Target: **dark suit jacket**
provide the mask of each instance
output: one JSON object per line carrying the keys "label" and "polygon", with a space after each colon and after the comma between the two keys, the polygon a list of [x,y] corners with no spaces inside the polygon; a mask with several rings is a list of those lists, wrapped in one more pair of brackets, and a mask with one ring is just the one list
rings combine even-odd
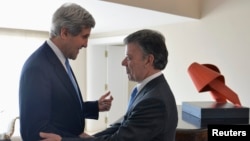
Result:
{"label": "dark suit jacket", "polygon": [[87,118],[97,119],[99,115],[98,103],[97,101],[87,102],[83,102],[82,98],[81,96],[81,100],[83,107],[82,109],[77,95],[77,94],[71,81],[64,67],[56,55],[46,42],[42,46],[35,51],[27,60],[24,65],[22,70],[20,79],[19,98],[20,110],[20,127],[21,135],[24,141],[35,141],[39,140],[39,133],[40,131],[56,133],[64,137],[76,137],[84,131],[85,121],[84,119]]}
{"label": "dark suit jacket", "polygon": [[103,131],[99,133],[95,134],[95,138],[83,139],[78,138],[78,139],[63,138],[63,141],[175,141],[175,134],[177,126],[178,118],[176,102],[173,94],[164,76],[162,75],[150,81],[138,94],[130,110],[126,113],[122,122],[115,124]]}

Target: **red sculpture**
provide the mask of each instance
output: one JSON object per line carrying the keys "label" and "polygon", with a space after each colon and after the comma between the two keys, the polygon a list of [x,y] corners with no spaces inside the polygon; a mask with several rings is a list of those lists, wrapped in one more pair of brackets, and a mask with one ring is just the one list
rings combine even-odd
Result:
{"label": "red sculpture", "polygon": [[220,70],[215,65],[209,64],[199,64],[195,62],[191,64],[188,69],[188,72],[192,80],[198,91],[199,92],[201,92],[210,91],[213,98],[216,102],[221,103],[225,103],[228,101],[227,100],[233,103],[235,106],[240,107],[241,107],[241,104],[237,94],[228,87],[225,85],[225,81],[224,76],[220,74]]}

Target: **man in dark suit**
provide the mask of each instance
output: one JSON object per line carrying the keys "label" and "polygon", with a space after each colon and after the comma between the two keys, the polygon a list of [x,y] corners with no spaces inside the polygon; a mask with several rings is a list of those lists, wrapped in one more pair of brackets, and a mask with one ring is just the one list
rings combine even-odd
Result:
{"label": "man in dark suit", "polygon": [[98,119],[99,111],[108,111],[111,105],[112,99],[109,91],[96,101],[90,101],[84,102],[74,74],[70,67],[65,64],[70,59],[75,60],[81,48],[86,48],[91,29],[95,26],[95,21],[91,14],[79,5],[67,3],[63,5],[58,9],[56,11],[53,16],[50,34],[50,38],[41,45],[26,61],[21,72],[19,93],[20,111],[20,130],[23,141],[36,141],[40,140],[39,132],[49,132],[58,134],[63,137],[78,137],[87,136],[84,132],[85,118]]}
{"label": "man in dark suit", "polygon": [[126,71],[128,75],[129,80],[137,82],[136,87],[138,91],[135,96],[134,101],[128,109],[122,121],[115,124],[103,131],[96,134],[91,137],[83,138],[63,138],[57,135],[48,133],[39,133],[45,139],[41,141],[114,141],[175,141],[175,136],[178,119],[176,101],[169,85],[161,71],[166,67],[168,60],[168,52],[165,43],[165,39],[163,35],[156,31],[145,29],[144,30],[140,30],[127,36],[124,41],[126,45],[126,56],[122,62],[122,65],[126,67]]}

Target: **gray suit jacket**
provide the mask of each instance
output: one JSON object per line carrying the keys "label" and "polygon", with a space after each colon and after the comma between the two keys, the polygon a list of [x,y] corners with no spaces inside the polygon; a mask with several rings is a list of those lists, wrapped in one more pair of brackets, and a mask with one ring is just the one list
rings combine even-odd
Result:
{"label": "gray suit jacket", "polygon": [[63,138],[63,141],[175,141],[175,134],[177,126],[178,119],[176,102],[173,94],[164,76],[162,75],[150,81],[138,94],[136,98],[129,111],[127,111],[122,122],[115,124],[103,131],[95,134],[95,138],[83,139],[78,138],[78,139]]}

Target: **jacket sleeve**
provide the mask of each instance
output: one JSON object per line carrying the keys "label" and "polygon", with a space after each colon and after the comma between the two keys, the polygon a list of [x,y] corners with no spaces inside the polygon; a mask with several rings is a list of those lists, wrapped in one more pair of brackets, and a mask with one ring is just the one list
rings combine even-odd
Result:
{"label": "jacket sleeve", "polygon": [[107,133],[104,135],[94,135],[97,137],[82,139],[78,138],[72,139],[74,138],[63,138],[63,140],[61,141],[145,141],[152,140],[153,137],[157,136],[158,132],[163,130],[164,126],[160,126],[164,123],[165,115],[165,110],[162,102],[158,100],[154,99],[150,99],[152,100],[145,100],[141,102],[135,107],[133,111],[125,116],[123,122],[120,124],[116,124],[108,128],[104,131],[101,133]]}
{"label": "jacket sleeve", "polygon": [[84,105],[83,108],[84,106],[84,110],[83,114],[84,112],[84,117],[88,119],[98,119],[99,117],[99,112],[98,101],[87,101],[83,103],[85,104]]}

